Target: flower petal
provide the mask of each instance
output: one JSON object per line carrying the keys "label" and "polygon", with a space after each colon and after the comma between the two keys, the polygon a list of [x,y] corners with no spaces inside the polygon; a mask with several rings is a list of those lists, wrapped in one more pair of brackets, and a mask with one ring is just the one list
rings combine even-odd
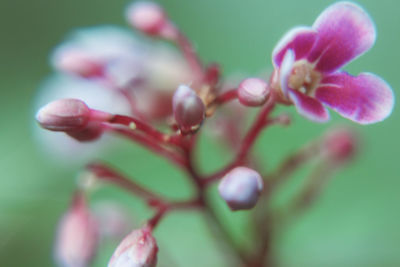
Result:
{"label": "flower petal", "polygon": [[292,49],[296,56],[296,60],[306,57],[308,53],[312,48],[317,36],[317,31],[309,27],[295,27],[288,32],[284,35],[275,47],[272,54],[273,62],[276,68],[280,66],[288,49]]}
{"label": "flower petal", "polygon": [[368,73],[363,73],[355,77],[343,72],[339,72],[326,77],[321,81],[321,85],[316,91],[316,98],[320,101],[334,110],[344,117],[362,124],[369,124],[378,122],[383,120],[391,114],[394,103],[394,96],[391,88],[386,82],[376,75]]}
{"label": "flower petal", "polygon": [[347,2],[340,2],[329,7],[318,17],[313,26],[314,29],[318,31],[318,38],[311,52],[308,57],[309,62],[313,62],[317,61],[316,69],[322,72],[333,72],[348,62],[364,53],[372,47],[376,38],[376,33],[374,23],[366,12],[359,6],[355,4]]}
{"label": "flower petal", "polygon": [[279,80],[282,91],[285,96],[288,97],[288,91],[289,89],[288,82],[292,71],[293,65],[295,61],[295,57],[294,52],[290,49],[288,49],[282,61],[282,63],[279,74]]}
{"label": "flower petal", "polygon": [[290,89],[289,92],[289,97],[296,107],[298,113],[310,120],[316,122],[324,122],[328,121],[330,117],[329,113],[325,107],[321,103],[315,99],[303,94],[301,92]]}

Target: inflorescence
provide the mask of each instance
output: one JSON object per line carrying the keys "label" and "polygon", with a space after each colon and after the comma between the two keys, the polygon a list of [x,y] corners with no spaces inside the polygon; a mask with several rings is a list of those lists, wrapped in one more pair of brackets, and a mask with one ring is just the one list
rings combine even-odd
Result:
{"label": "inflorescence", "polygon": [[[360,124],[372,124],[383,120],[389,116],[395,103],[391,87],[382,78],[370,73],[362,73],[354,77],[339,68],[369,50],[375,42],[376,32],[373,21],[360,6],[347,2],[335,3],[322,12],[311,27],[294,27],[279,41],[272,53],[273,71],[269,79],[250,77],[233,86],[229,77],[223,80],[219,64],[203,64],[189,40],[170,19],[162,7],[152,2],[135,2],[126,9],[126,21],[138,32],[176,45],[180,53],[172,47],[146,39],[114,26],[105,26],[79,31],[54,51],[52,63],[57,72],[83,87],[76,97],[56,99],[40,109],[35,117],[41,127],[51,131],[61,132],[80,142],[97,142],[103,135],[112,134],[139,144],[167,160],[186,173],[196,190],[192,197],[184,201],[173,201],[146,188],[104,163],[94,162],[87,165],[85,172],[93,181],[116,185],[143,199],[155,215],[124,238],[109,261],[108,267],[156,267],[158,246],[153,232],[163,218],[172,212],[193,209],[204,213],[216,227],[220,238],[230,250],[226,257],[232,257],[241,266],[272,266],[274,262],[271,246],[274,230],[282,220],[305,209],[316,199],[334,170],[348,162],[356,152],[356,136],[347,128],[330,130],[320,138],[311,141],[289,156],[274,170],[266,172],[260,167],[261,161],[250,154],[251,149],[262,131],[275,125],[290,126],[290,118],[287,114],[272,115],[278,105],[294,106],[299,114],[314,122],[325,122],[329,120],[328,107],[350,120]],[[95,254],[102,232],[113,233],[116,229],[101,229],[105,227],[120,227],[122,224],[105,224],[91,210],[87,202],[89,190],[80,184],[74,194],[70,207],[60,222],[55,249],[59,266],[80,267],[89,266]],[[255,228],[258,232],[250,252],[234,242],[225,229],[208,198],[205,190],[218,182],[218,193],[232,211],[253,210],[255,214]],[[211,123],[214,136],[230,147],[234,156],[233,160],[217,172],[205,175],[196,163],[197,138],[207,123]],[[317,162],[309,178],[282,213],[274,211],[267,205],[271,196],[297,169],[312,161]],[[121,100],[111,104],[121,108],[118,114],[96,102],[105,91]],[[259,108],[258,114],[244,135],[242,131],[247,109]],[[99,89],[86,101],[78,96],[89,86]]]}

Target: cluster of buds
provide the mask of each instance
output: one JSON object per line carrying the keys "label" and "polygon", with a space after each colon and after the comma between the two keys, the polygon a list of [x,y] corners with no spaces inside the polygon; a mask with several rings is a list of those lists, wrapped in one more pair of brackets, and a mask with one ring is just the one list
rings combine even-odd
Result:
{"label": "cluster of buds", "polygon": [[[137,143],[168,160],[175,166],[184,171],[196,190],[193,196],[183,201],[175,201],[142,186],[104,163],[91,163],[85,168],[93,181],[117,186],[141,198],[155,214],[141,228],[135,229],[122,240],[109,261],[108,267],[156,267],[158,246],[152,232],[170,212],[191,209],[202,211],[210,218],[211,229],[217,229],[242,266],[262,266],[266,262],[271,262],[272,253],[266,253],[265,249],[271,246],[273,229],[262,229],[253,244],[257,244],[251,255],[233,243],[205,193],[217,181],[220,198],[231,211],[253,211],[259,214],[260,225],[267,227],[279,225],[271,214],[280,214],[279,223],[284,217],[269,204],[273,192],[297,170],[312,160],[318,162],[316,169],[288,205],[289,212],[303,210],[316,199],[332,170],[348,162],[356,152],[356,136],[345,128],[330,131],[320,139],[311,141],[289,156],[274,170],[266,171],[262,161],[266,156],[254,157],[250,151],[263,130],[274,125],[289,126],[291,121],[287,114],[273,115],[277,105],[294,106],[300,115],[314,122],[326,122],[329,118],[328,107],[354,122],[361,124],[370,124],[384,120],[392,111],[394,99],[390,86],[376,75],[368,73],[352,76],[340,70],[343,65],[370,49],[376,38],[375,27],[370,17],[360,6],[346,2],[336,3],[324,10],[312,27],[296,27],[287,33],[276,46],[272,54],[273,71],[270,77],[248,77],[230,88],[231,80],[222,80],[220,68],[217,64],[204,64],[199,58],[191,43],[169,17],[164,9],[154,2],[135,2],[126,9],[126,21],[140,33],[154,39],[139,36],[135,37],[129,31],[113,27],[81,31],[55,51],[52,62],[59,75],[82,85],[77,95],[69,95],[65,98],[54,95],[52,101],[38,111],[36,119],[42,128],[56,132],[61,132],[81,143],[94,142],[104,135],[113,134]],[[83,267],[89,265],[96,252],[101,235],[121,235],[117,228],[125,228],[131,224],[124,223],[125,216],[112,212],[105,216],[94,216],[86,202],[91,190],[81,186],[75,194],[70,208],[60,223],[56,246],[56,258],[60,266]],[[232,162],[213,173],[205,175],[196,163],[197,137],[206,124],[215,117],[223,140],[234,155]],[[99,103],[105,90],[125,102],[114,101],[111,106],[123,106],[121,113]],[[245,133],[243,128],[248,108],[259,108],[259,113]],[[87,100],[79,97],[89,86],[96,92]],[[159,45],[155,40],[172,42],[178,49]]]}

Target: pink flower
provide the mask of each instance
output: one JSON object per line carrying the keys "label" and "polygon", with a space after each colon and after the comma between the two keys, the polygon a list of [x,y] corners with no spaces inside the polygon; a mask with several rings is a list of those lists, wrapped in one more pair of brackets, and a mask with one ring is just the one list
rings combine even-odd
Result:
{"label": "pink flower", "polygon": [[357,76],[352,76],[345,72],[340,70],[342,66],[361,55],[372,47],[376,38],[375,26],[368,14],[358,5],[347,2],[339,2],[328,7],[317,19],[312,27],[297,27],[289,31],[282,39],[275,48],[272,55],[275,71],[272,80],[272,85],[277,92],[281,102],[295,105],[298,112],[305,117],[313,121],[322,122],[329,120],[329,114],[325,106],[330,107],[344,117],[361,124],[369,124],[381,121],[390,115],[394,104],[394,97],[390,86],[378,76],[370,73],[362,73]]}

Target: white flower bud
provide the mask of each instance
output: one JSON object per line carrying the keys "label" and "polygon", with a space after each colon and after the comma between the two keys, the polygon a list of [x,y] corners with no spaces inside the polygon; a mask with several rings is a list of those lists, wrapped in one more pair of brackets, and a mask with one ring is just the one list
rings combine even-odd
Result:
{"label": "white flower bud", "polygon": [[254,207],[258,200],[260,194],[263,189],[263,181],[259,173],[253,170],[246,167],[236,167],[225,175],[222,179],[220,183],[218,188],[220,196],[225,200],[230,208],[235,211],[236,210],[250,209]]}
{"label": "white flower bud", "polygon": [[156,241],[152,235],[151,229],[147,227],[143,227],[143,228],[135,230],[128,235],[120,244],[115,251],[113,255],[108,264],[108,267],[155,267],[157,262],[157,255],[158,249]]}
{"label": "white flower bud", "polygon": [[249,78],[242,81],[239,86],[237,91],[238,93],[238,98],[241,104],[248,106],[259,106],[265,103],[268,98],[270,94],[270,89],[265,81],[258,78]]}

